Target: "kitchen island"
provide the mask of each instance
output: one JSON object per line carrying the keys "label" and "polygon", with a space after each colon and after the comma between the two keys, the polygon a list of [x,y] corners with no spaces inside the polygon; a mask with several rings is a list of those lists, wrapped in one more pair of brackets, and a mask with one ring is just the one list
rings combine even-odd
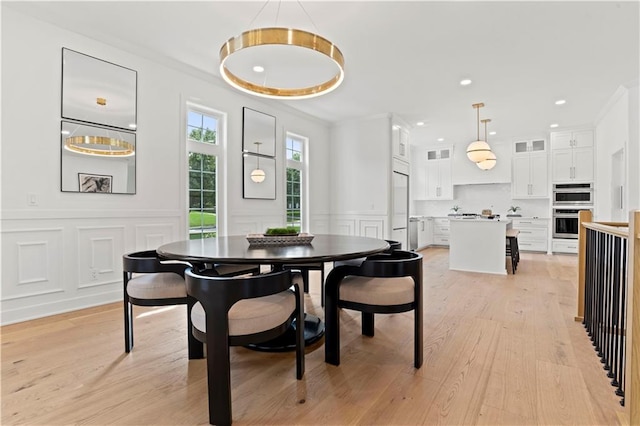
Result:
{"label": "kitchen island", "polygon": [[506,275],[506,231],[512,227],[512,221],[508,219],[464,218],[450,218],[450,241],[449,264],[450,269],[464,271]]}

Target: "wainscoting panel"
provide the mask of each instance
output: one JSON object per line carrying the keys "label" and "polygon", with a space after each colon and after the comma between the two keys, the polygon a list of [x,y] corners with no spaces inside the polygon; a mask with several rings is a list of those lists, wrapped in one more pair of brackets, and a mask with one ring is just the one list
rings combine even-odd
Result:
{"label": "wainscoting panel", "polygon": [[62,279],[62,268],[63,258],[62,254],[63,228],[38,229],[34,228],[4,231],[2,241],[2,301],[40,295],[63,292]]}
{"label": "wainscoting panel", "polygon": [[99,286],[121,281],[121,272],[122,256],[124,252],[124,242],[125,226],[107,226],[105,227],[77,227],[78,248],[77,265],[77,280],[79,289]]}
{"label": "wainscoting panel", "polygon": [[359,227],[360,231],[359,235],[362,236],[381,239],[384,239],[384,220],[361,220],[359,223]]}
{"label": "wainscoting panel", "polygon": [[174,241],[187,238],[182,238],[176,237],[176,230],[174,225],[170,223],[160,223],[156,224],[151,224],[135,225],[135,242],[136,250],[155,250],[160,246]]}
{"label": "wainscoting panel", "polygon": [[0,305],[0,324],[7,324],[122,300],[122,255],[129,252],[156,248],[160,245],[180,239],[179,234],[185,232],[184,213],[173,210],[108,211],[100,210],[75,210],[64,213],[71,216],[64,218],[60,211],[35,210],[27,214],[12,213],[1,220],[2,248],[2,287]]}
{"label": "wainscoting panel", "polygon": [[356,219],[338,219],[334,221],[333,228],[335,233],[341,235],[356,235],[355,231],[356,231]]}

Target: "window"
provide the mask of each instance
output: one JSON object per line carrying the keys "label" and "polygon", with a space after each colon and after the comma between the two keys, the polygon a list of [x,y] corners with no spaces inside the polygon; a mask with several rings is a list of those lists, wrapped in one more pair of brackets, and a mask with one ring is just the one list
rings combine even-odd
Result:
{"label": "window", "polygon": [[221,129],[224,122],[224,115],[220,113],[193,105],[189,105],[188,112],[186,133],[188,156],[188,226],[190,239],[198,239],[217,236],[220,219],[219,214],[219,182],[220,160],[223,152],[220,142]]}
{"label": "window", "polygon": [[286,144],[286,157],[287,161],[286,176],[286,221],[287,227],[293,227],[300,231],[303,227],[303,211],[304,199],[303,182],[306,160],[304,156],[307,139],[287,133]]}

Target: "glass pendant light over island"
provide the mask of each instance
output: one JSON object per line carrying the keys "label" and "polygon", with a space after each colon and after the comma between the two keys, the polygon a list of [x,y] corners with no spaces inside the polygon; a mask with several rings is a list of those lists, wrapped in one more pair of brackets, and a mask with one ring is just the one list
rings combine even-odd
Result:
{"label": "glass pendant light over island", "polygon": [[489,154],[491,151],[489,144],[486,141],[480,140],[480,136],[479,129],[480,125],[479,110],[481,107],[485,107],[483,103],[478,103],[471,106],[477,110],[477,118],[478,122],[477,129],[477,140],[469,144],[466,151],[468,159],[474,163],[478,163],[485,160],[489,158]]}
{"label": "glass pendant light over island", "polygon": [[[257,164],[256,169],[253,170],[250,175],[252,181],[256,183],[262,183],[265,179],[267,174],[263,171],[265,170],[260,169],[260,157],[258,154],[257,159]],[[256,146],[257,153],[259,154],[259,150],[260,146],[263,143],[259,142],[253,142]]]}
{"label": "glass pendant light over island", "polygon": [[[490,150],[486,159],[475,164],[479,167],[479,168],[486,171],[491,169],[496,166],[497,160],[495,154]],[[480,121],[483,122],[485,127],[485,140],[488,145],[487,123],[492,121],[490,119],[484,119]]]}

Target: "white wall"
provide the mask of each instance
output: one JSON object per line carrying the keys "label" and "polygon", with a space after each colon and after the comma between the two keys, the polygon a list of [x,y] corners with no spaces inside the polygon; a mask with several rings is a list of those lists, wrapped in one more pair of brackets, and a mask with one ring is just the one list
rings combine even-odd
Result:
{"label": "white wall", "polygon": [[334,125],[331,131],[331,154],[330,161],[332,219],[332,232],[349,235],[359,235],[383,238],[389,238],[388,232],[389,228],[391,167],[391,115],[385,114],[379,116],[356,120],[352,120]]}
{"label": "white wall", "polygon": [[612,193],[611,186],[613,173],[612,167],[612,155],[620,150],[624,150],[625,164],[625,169],[623,173],[626,181],[623,206],[626,212],[639,207],[640,193],[640,175],[638,169],[640,162],[638,134],[638,86],[637,82],[628,87],[621,86],[613,95],[596,120],[595,136],[596,140],[595,156],[596,160],[595,187],[595,219],[599,221],[627,220],[628,212],[621,217],[612,217]]}
{"label": "white wall", "polygon": [[[166,62],[162,63],[144,58],[145,52],[133,53],[33,19],[2,7],[2,195],[2,323],[8,323],[122,299],[121,255],[126,252],[155,248],[161,244],[186,237],[186,158],[183,119],[187,100],[227,113],[227,147],[226,182],[227,234],[238,234],[283,224],[285,219],[283,140],[286,130],[308,137],[310,148],[310,232],[327,232],[329,228],[329,127],[326,123],[296,112],[281,103],[246,96],[227,87],[209,75]],[[61,193],[60,188],[60,107],[62,46],[136,70],[138,77],[137,190],[135,195]],[[246,200],[242,198],[242,110],[244,106],[275,116],[277,120],[277,156],[278,184],[276,200]],[[28,205],[28,198],[36,201],[37,205]]]}
{"label": "white wall", "polygon": [[526,217],[532,217],[549,218],[549,199],[524,199],[512,200],[511,195],[511,184],[501,184],[482,184],[454,186],[454,200],[444,201],[415,201],[415,209],[412,215],[437,216],[446,216],[454,211],[450,209],[455,205],[461,206],[461,213],[473,213],[480,214],[483,209],[491,209],[494,214],[500,214],[503,218],[507,214],[510,206],[518,206],[522,209],[517,212]]}

